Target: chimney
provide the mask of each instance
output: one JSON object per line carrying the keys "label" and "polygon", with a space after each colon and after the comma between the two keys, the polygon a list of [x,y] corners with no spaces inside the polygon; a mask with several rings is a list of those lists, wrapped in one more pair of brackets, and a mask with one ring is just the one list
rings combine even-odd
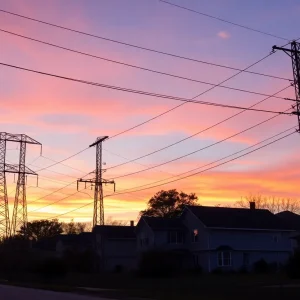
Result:
{"label": "chimney", "polygon": [[249,202],[250,206],[250,210],[255,210],[256,209],[256,205],[254,201],[250,201],[252,202]]}
{"label": "chimney", "polygon": [[133,227],[134,227],[134,221],[132,219],[130,222],[130,226]]}

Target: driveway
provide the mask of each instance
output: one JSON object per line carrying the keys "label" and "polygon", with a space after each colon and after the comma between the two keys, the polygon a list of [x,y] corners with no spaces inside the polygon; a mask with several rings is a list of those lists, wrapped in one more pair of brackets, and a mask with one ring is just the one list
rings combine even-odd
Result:
{"label": "driveway", "polygon": [[108,299],[74,294],[68,293],[54,292],[50,291],[40,290],[25,288],[12,286],[0,285],[0,299],[7,300],[18,300],[22,299],[39,300],[108,300]]}

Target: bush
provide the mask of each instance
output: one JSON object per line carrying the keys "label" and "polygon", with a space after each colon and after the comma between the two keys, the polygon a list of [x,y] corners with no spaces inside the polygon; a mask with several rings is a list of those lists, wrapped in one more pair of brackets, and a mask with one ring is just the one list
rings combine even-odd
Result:
{"label": "bush", "polygon": [[215,275],[220,275],[224,273],[222,269],[220,268],[217,268],[213,269],[211,273]]}
{"label": "bush", "polygon": [[117,273],[122,273],[124,269],[124,267],[123,266],[119,264],[120,265],[116,265],[114,268],[114,272]]}
{"label": "bush", "polygon": [[45,260],[44,260],[39,266],[37,271],[44,277],[48,279],[57,278],[65,276],[67,272],[67,267],[63,260],[58,258],[49,258]]}
{"label": "bush", "polygon": [[286,269],[288,277],[292,278],[293,279],[299,279],[300,277],[300,251],[297,251],[297,253],[296,251],[292,257],[291,256],[287,264]]}
{"label": "bush", "polygon": [[260,259],[260,260],[254,263],[253,266],[253,270],[254,272],[259,274],[274,273],[278,270],[277,265],[275,262],[273,263],[268,264],[264,259]]}
{"label": "bush", "polygon": [[139,275],[143,276],[158,277],[163,277],[173,275],[182,269],[183,256],[182,254],[170,251],[150,251],[143,254],[139,263]]}

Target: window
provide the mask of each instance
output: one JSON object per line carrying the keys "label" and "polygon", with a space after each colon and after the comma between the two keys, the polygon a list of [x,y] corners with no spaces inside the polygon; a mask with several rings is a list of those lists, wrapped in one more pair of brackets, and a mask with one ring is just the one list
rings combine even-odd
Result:
{"label": "window", "polygon": [[183,242],[183,232],[179,231],[169,231],[168,234],[168,243],[171,244],[182,244]]}
{"label": "window", "polygon": [[249,264],[249,255],[250,257],[249,253],[243,253],[243,264],[244,266],[248,266]]}
{"label": "window", "polygon": [[143,234],[140,239],[140,244],[141,246],[145,246],[149,245],[149,238]]}
{"label": "window", "polygon": [[198,229],[194,229],[192,233],[192,242],[196,243],[197,241],[198,243]]}
{"label": "window", "polygon": [[225,252],[219,252],[218,255],[218,266],[221,267],[231,266],[232,261],[231,260],[231,252],[227,251],[223,251]]}

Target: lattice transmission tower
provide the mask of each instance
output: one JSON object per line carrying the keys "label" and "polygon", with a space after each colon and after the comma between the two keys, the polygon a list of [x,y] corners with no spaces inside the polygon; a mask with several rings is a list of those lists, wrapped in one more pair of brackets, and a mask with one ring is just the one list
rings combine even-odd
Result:
{"label": "lattice transmission tower", "polygon": [[115,189],[115,182],[112,180],[107,180],[102,177],[104,171],[102,167],[102,142],[108,139],[108,135],[103,137],[98,137],[96,141],[89,146],[91,147],[96,146],[96,166],[95,173],[95,178],[91,179],[82,179],[82,178],[77,181],[77,191],[80,182],[84,182],[86,187],[86,183],[90,183],[91,185],[95,187],[94,192],[94,199],[93,222],[93,227],[97,225],[104,225],[104,215],[103,192],[103,184],[114,184],[114,191]]}
{"label": "lattice transmission tower", "polygon": [[7,188],[5,172],[6,161],[5,163],[6,157],[6,133],[1,132],[0,135],[0,239],[10,236],[10,230],[9,209],[8,205]]}
{"label": "lattice transmission tower", "polygon": [[[42,145],[38,142],[25,134],[14,134],[2,132],[0,134],[0,233],[2,237],[7,237],[14,234],[23,225],[26,229],[27,221],[27,213],[26,190],[26,175],[38,175],[34,171],[25,166],[26,158],[26,145],[31,144]],[[10,226],[8,202],[7,192],[6,173],[11,173],[18,174],[12,221]],[[6,142],[16,142],[20,144],[19,163],[17,164],[12,164],[6,163]]]}

